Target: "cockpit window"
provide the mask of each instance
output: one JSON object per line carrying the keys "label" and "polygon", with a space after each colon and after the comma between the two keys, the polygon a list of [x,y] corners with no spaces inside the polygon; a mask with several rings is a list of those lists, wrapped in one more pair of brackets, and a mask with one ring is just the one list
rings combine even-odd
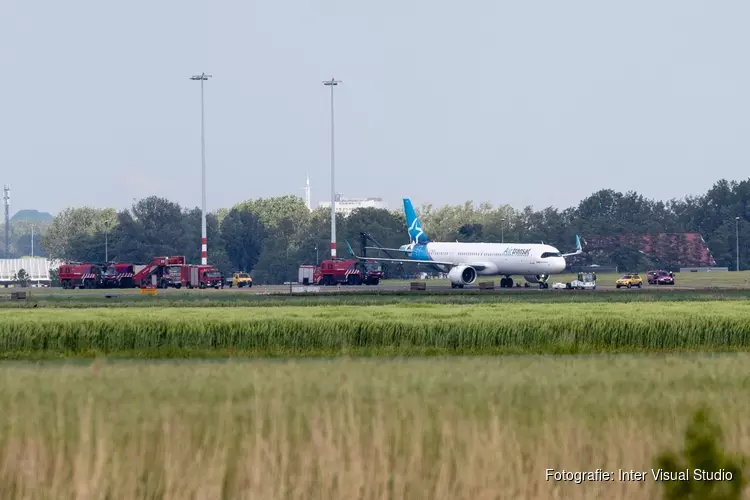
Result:
{"label": "cockpit window", "polygon": [[546,252],[541,255],[541,258],[557,257],[561,257],[562,256],[561,253],[557,252]]}

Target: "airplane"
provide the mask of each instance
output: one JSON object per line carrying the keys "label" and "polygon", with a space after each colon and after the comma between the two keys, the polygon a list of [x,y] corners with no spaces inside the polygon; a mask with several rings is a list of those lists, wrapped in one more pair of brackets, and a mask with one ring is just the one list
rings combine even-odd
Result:
{"label": "airplane", "polygon": [[500,287],[513,288],[513,275],[521,275],[528,283],[538,283],[540,289],[547,289],[549,275],[562,273],[566,267],[565,258],[583,253],[579,236],[576,234],[576,252],[562,254],[555,246],[543,244],[446,242],[432,242],[427,236],[409,198],[403,198],[404,208],[410,243],[397,248],[365,247],[406,254],[406,258],[361,257],[356,255],[348,241],[346,241],[350,255],[361,261],[403,262],[415,262],[419,264],[427,264],[442,272],[447,272],[453,288],[462,288],[475,282],[478,276],[505,276],[500,281]]}

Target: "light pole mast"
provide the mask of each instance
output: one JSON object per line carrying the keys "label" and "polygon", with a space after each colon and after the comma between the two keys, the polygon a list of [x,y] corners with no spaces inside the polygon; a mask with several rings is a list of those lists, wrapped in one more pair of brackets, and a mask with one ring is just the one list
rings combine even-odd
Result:
{"label": "light pole mast", "polygon": [[321,82],[326,86],[329,86],[331,90],[331,258],[336,259],[336,235],[335,212],[336,193],[335,192],[335,161],[334,138],[334,87],[338,85],[342,81],[337,81],[333,78],[329,81],[325,81]]}
{"label": "light pole mast", "polygon": [[205,156],[205,132],[204,109],[204,81],[213,76],[203,73],[200,75],[191,76],[190,80],[200,80],[201,84],[201,140],[202,162],[202,208],[201,231],[201,261],[202,265],[207,265],[207,241],[206,218],[206,187]]}

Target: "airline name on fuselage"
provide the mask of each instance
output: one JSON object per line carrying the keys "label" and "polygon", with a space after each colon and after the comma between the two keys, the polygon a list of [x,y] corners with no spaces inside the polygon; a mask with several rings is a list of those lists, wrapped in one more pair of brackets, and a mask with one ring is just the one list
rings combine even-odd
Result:
{"label": "airline name on fuselage", "polygon": [[531,248],[507,248],[502,254],[502,255],[507,256],[529,256],[530,252],[531,252]]}

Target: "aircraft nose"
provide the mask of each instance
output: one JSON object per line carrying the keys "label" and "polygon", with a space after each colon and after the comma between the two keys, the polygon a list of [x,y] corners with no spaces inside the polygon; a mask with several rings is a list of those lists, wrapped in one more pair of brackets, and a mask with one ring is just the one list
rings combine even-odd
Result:
{"label": "aircraft nose", "polygon": [[566,262],[564,257],[560,257],[555,264],[555,268],[557,273],[560,273],[564,271],[566,267]]}

